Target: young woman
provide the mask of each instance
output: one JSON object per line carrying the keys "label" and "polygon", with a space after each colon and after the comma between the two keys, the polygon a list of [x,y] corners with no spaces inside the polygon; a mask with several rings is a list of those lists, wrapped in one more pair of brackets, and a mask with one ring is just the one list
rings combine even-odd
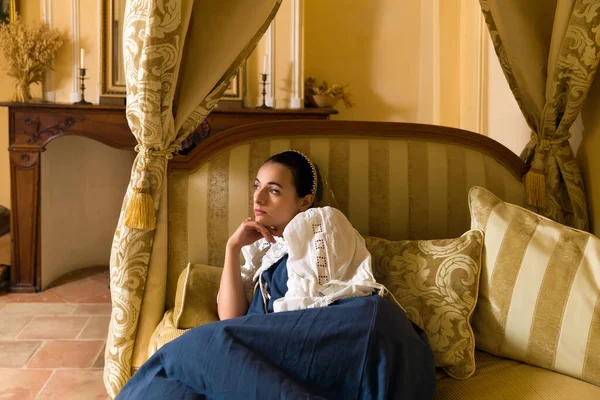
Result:
{"label": "young woman", "polygon": [[[435,371],[432,352],[423,331],[409,321],[399,306],[375,293],[385,293],[385,288],[376,282],[372,275],[371,258],[362,238],[340,211],[328,206],[320,207],[332,199],[317,166],[302,153],[287,151],[269,158],[256,174],[254,198],[254,217],[246,219],[228,240],[218,299],[218,311],[221,321],[195,328],[162,348],[146,362],[121,391],[119,398],[268,399],[324,398],[329,399],[423,399],[432,398],[435,382]],[[240,253],[245,257],[241,267]]]}

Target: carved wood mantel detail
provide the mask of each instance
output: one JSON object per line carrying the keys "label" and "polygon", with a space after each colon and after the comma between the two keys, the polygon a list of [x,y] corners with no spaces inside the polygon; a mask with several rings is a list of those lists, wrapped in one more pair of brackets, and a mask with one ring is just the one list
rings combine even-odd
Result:
{"label": "carved wood mantel detail", "polygon": [[35,126],[35,132],[23,132],[31,138],[26,142],[29,144],[43,142],[44,138],[48,140],[55,137],[64,135],[66,130],[67,130],[75,123],[75,119],[72,117],[65,118],[64,121],[60,121],[50,126],[45,127],[41,127],[41,123],[38,117],[24,118],[25,125],[31,125]]}
{"label": "carved wood mantel detail", "polygon": [[[131,133],[126,120],[124,106],[75,105],[48,103],[0,103],[9,109],[9,139],[11,190],[11,261],[9,290],[15,292],[34,292],[40,290],[42,270],[40,224],[40,172],[41,164],[40,154],[45,150],[48,143],[62,136],[76,135],[90,138],[119,149],[133,149],[137,142]],[[190,150],[189,155],[175,158],[182,161],[189,157],[195,157],[202,146],[197,144],[208,137],[212,137],[224,130],[232,127],[255,122],[291,119],[326,119],[337,111],[332,109],[280,110],[230,109],[217,109],[210,114],[205,124],[197,130],[197,140],[193,144],[199,146]]]}

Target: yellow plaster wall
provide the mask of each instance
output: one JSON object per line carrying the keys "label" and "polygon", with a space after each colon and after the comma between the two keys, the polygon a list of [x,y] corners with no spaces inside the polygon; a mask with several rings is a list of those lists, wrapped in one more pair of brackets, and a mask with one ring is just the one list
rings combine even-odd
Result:
{"label": "yellow plaster wall", "polygon": [[[10,182],[9,155],[7,150],[9,141],[8,134],[8,110],[4,107],[0,107],[0,200],[0,204],[10,208]],[[27,22],[40,19],[40,4],[39,0],[22,0],[19,4],[19,11],[23,19]],[[12,78],[8,76],[3,70],[0,74],[0,102],[10,101],[13,95],[13,90],[14,86]],[[41,96],[41,89],[39,85],[32,86],[32,94],[37,97]]]}
{"label": "yellow plaster wall", "polygon": [[[80,48],[85,50],[86,81],[85,82],[86,88],[85,95],[87,100],[97,104],[99,99],[100,77],[100,56],[101,48],[100,25],[101,0],[81,0],[79,18],[80,22],[79,31]],[[65,33],[66,40],[55,61],[54,83],[55,101],[60,102],[72,102],[71,96],[73,92],[73,64],[72,35],[71,0],[52,0],[52,14],[53,26]],[[76,55],[79,57],[79,50]]]}
{"label": "yellow plaster wall", "polygon": [[[275,31],[275,81],[274,99],[276,108],[288,108],[290,105],[291,97],[292,57],[292,9],[290,0],[284,0],[279,9],[274,21]],[[266,34],[258,44],[254,51],[247,60],[246,65],[247,70],[246,74],[247,82],[246,87],[247,93],[245,101],[245,107],[255,107],[262,104],[262,97],[261,74],[263,70],[264,56],[266,53]],[[312,1],[305,1],[305,6]],[[269,77],[269,84],[273,77]]]}
{"label": "yellow plaster wall", "polygon": [[465,29],[464,25],[476,23],[480,13],[480,6],[478,0],[443,0],[437,9],[428,0],[381,0],[368,2],[357,0],[330,0],[326,1],[306,0],[305,5],[305,76],[312,76],[329,82],[348,84],[356,103],[356,108],[348,109],[338,102],[339,115],[333,119],[413,122],[430,123],[463,128],[485,133],[488,126],[480,126],[464,116],[480,110],[470,108],[480,88],[477,77],[468,75],[479,67],[480,58],[476,48],[479,39],[477,30]]}
{"label": "yellow plaster wall", "polygon": [[341,112],[333,119],[389,121],[416,121],[418,117],[420,37],[421,21],[421,1],[393,0],[364,1],[360,0],[330,0],[324,1],[308,0],[305,4],[305,77],[311,76],[333,83],[349,84],[357,106],[346,110],[340,102],[337,107]]}
{"label": "yellow plaster wall", "polygon": [[456,127],[460,127],[460,94],[461,90],[460,71],[460,58],[461,42],[457,40],[457,36],[460,32],[460,2],[465,0],[445,0],[439,2],[440,24],[439,30],[440,42],[440,90],[440,125]]}

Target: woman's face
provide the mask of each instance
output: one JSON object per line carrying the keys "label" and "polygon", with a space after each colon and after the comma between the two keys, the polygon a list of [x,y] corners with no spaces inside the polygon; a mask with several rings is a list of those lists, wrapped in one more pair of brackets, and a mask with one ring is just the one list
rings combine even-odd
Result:
{"label": "woman's face", "polygon": [[293,183],[293,176],[291,171],[287,166],[277,163],[270,162],[264,164],[260,169],[257,174],[255,182],[255,189],[253,199],[255,220],[262,225],[269,227],[274,227],[276,235],[281,235],[287,225],[298,213],[306,210],[310,206],[312,198],[311,194],[301,198],[297,196],[297,192]]}

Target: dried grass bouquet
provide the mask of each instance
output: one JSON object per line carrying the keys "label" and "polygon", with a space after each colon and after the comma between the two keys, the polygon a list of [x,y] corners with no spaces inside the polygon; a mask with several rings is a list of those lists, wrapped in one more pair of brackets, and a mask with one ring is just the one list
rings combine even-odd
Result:
{"label": "dried grass bouquet", "polygon": [[341,99],[343,101],[346,108],[352,108],[355,104],[352,100],[351,95],[347,89],[349,85],[335,84],[330,85],[325,81],[319,84],[318,83],[316,78],[308,77],[305,82],[305,94],[307,98],[315,100],[315,95],[318,104],[319,96],[325,96],[331,98],[334,102],[334,103]]}
{"label": "dried grass bouquet", "polygon": [[0,25],[0,50],[6,61],[7,74],[17,80],[15,84],[16,91],[13,100],[20,102],[27,102],[31,100],[30,84],[41,82],[45,71],[50,68],[57,52],[64,42],[59,31],[51,28],[48,24],[40,22],[34,22],[31,26],[27,26],[18,16],[14,21],[8,24]]}

